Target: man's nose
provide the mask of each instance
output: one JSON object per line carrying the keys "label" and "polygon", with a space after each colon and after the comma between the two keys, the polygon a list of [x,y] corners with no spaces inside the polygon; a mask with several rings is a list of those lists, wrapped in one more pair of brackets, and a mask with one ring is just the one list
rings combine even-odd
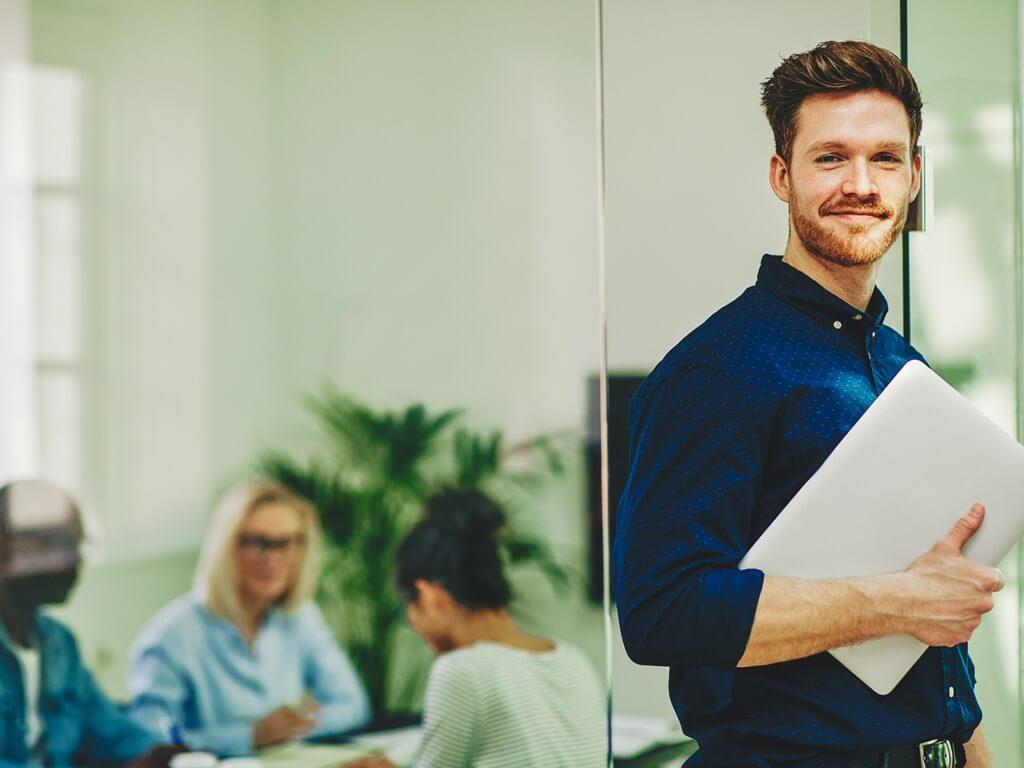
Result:
{"label": "man's nose", "polygon": [[842,191],[845,196],[855,196],[861,198],[877,196],[877,188],[871,170],[869,162],[864,158],[856,158],[848,167],[848,173],[844,179]]}

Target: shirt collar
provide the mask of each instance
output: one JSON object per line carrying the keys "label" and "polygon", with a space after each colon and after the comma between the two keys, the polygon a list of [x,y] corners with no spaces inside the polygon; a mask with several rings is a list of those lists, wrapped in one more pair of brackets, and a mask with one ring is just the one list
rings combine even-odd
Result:
{"label": "shirt collar", "polygon": [[832,293],[804,273],[784,262],[780,255],[764,254],[757,277],[757,285],[809,315],[816,320],[837,330],[874,328],[881,325],[888,311],[888,303],[879,289],[875,287],[866,310],[862,311]]}

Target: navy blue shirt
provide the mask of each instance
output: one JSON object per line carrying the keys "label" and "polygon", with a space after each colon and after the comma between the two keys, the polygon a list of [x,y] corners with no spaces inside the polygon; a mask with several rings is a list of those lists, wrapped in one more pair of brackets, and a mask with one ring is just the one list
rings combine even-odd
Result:
{"label": "navy blue shirt", "polygon": [[670,667],[669,694],[684,731],[696,739],[701,749],[687,765],[741,768],[829,764],[828,757],[845,751],[879,749],[945,736],[967,741],[982,717],[974,692],[974,671],[965,646],[929,649],[890,695],[878,696],[827,653],[784,663],[738,669],[752,626],[764,576],[760,570],[737,568],[743,556],[907,361],[923,359],[899,334],[882,324],[888,304],[876,288],[865,312],[854,308],[776,256],[764,256],[756,284],[711,317],[674,347],[640,386],[629,407],[632,424],[629,479],[617,508],[614,577],[620,625],[627,652],[636,663]]}

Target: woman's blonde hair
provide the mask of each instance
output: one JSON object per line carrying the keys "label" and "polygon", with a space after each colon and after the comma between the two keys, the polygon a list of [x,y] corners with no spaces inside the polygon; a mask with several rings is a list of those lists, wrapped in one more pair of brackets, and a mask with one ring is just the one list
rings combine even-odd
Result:
{"label": "woman's blonde hair", "polygon": [[303,560],[288,590],[277,604],[290,613],[312,597],[317,584],[321,538],[321,530],[315,509],[310,502],[278,483],[266,480],[253,480],[235,487],[223,497],[215,510],[207,530],[194,576],[193,589],[198,598],[210,613],[232,621],[240,619],[242,614],[234,562],[234,552],[240,528],[248,515],[260,506],[271,503],[287,505],[296,511],[301,520],[304,538]]}

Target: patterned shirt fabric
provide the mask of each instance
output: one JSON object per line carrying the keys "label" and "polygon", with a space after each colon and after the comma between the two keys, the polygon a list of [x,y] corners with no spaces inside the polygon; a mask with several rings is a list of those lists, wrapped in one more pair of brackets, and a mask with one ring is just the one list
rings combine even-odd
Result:
{"label": "patterned shirt fabric", "polygon": [[341,650],[314,603],[307,603],[291,614],[276,609],[268,615],[250,646],[233,623],[209,613],[195,597],[189,594],[169,604],[144,629],[133,651],[129,682],[134,697],[131,712],[135,719],[156,734],[165,734],[174,725],[190,747],[231,757],[253,754],[252,725],[277,707],[298,704],[307,694],[320,704],[316,727],[309,737],[332,735],[359,728],[369,721],[371,712],[368,698],[346,654]]}
{"label": "patterned shirt fabric", "polygon": [[606,761],[605,695],[590,664],[578,649],[560,642],[552,651],[538,653],[487,642],[449,652],[439,658],[431,669],[424,706],[424,734],[414,768],[605,768]]}
{"label": "patterned shirt fabric", "polygon": [[24,672],[5,629],[0,623],[0,768],[22,768],[45,765],[54,768],[88,765],[111,766],[128,763],[160,742],[124,714],[106,697],[82,662],[76,641],[68,629],[50,617],[39,614],[35,626],[35,643],[40,655],[40,681],[38,704],[42,727],[35,748],[30,750]]}
{"label": "patterned shirt fabric", "polygon": [[967,646],[929,649],[890,695],[878,696],[826,652],[792,662],[736,669],[748,641],[764,577],[759,570],[737,568],[743,556],[907,361],[923,359],[899,334],[882,324],[889,307],[876,288],[865,312],[854,308],[776,256],[765,255],[755,284],[711,317],[674,347],[640,386],[630,405],[631,437],[629,478],[616,510],[615,591],[624,645],[635,662],[670,667],[669,694],[684,731],[696,739],[701,749],[686,765],[724,767],[831,766],[830,758],[845,750],[881,749],[946,736],[966,742],[981,719]]}

